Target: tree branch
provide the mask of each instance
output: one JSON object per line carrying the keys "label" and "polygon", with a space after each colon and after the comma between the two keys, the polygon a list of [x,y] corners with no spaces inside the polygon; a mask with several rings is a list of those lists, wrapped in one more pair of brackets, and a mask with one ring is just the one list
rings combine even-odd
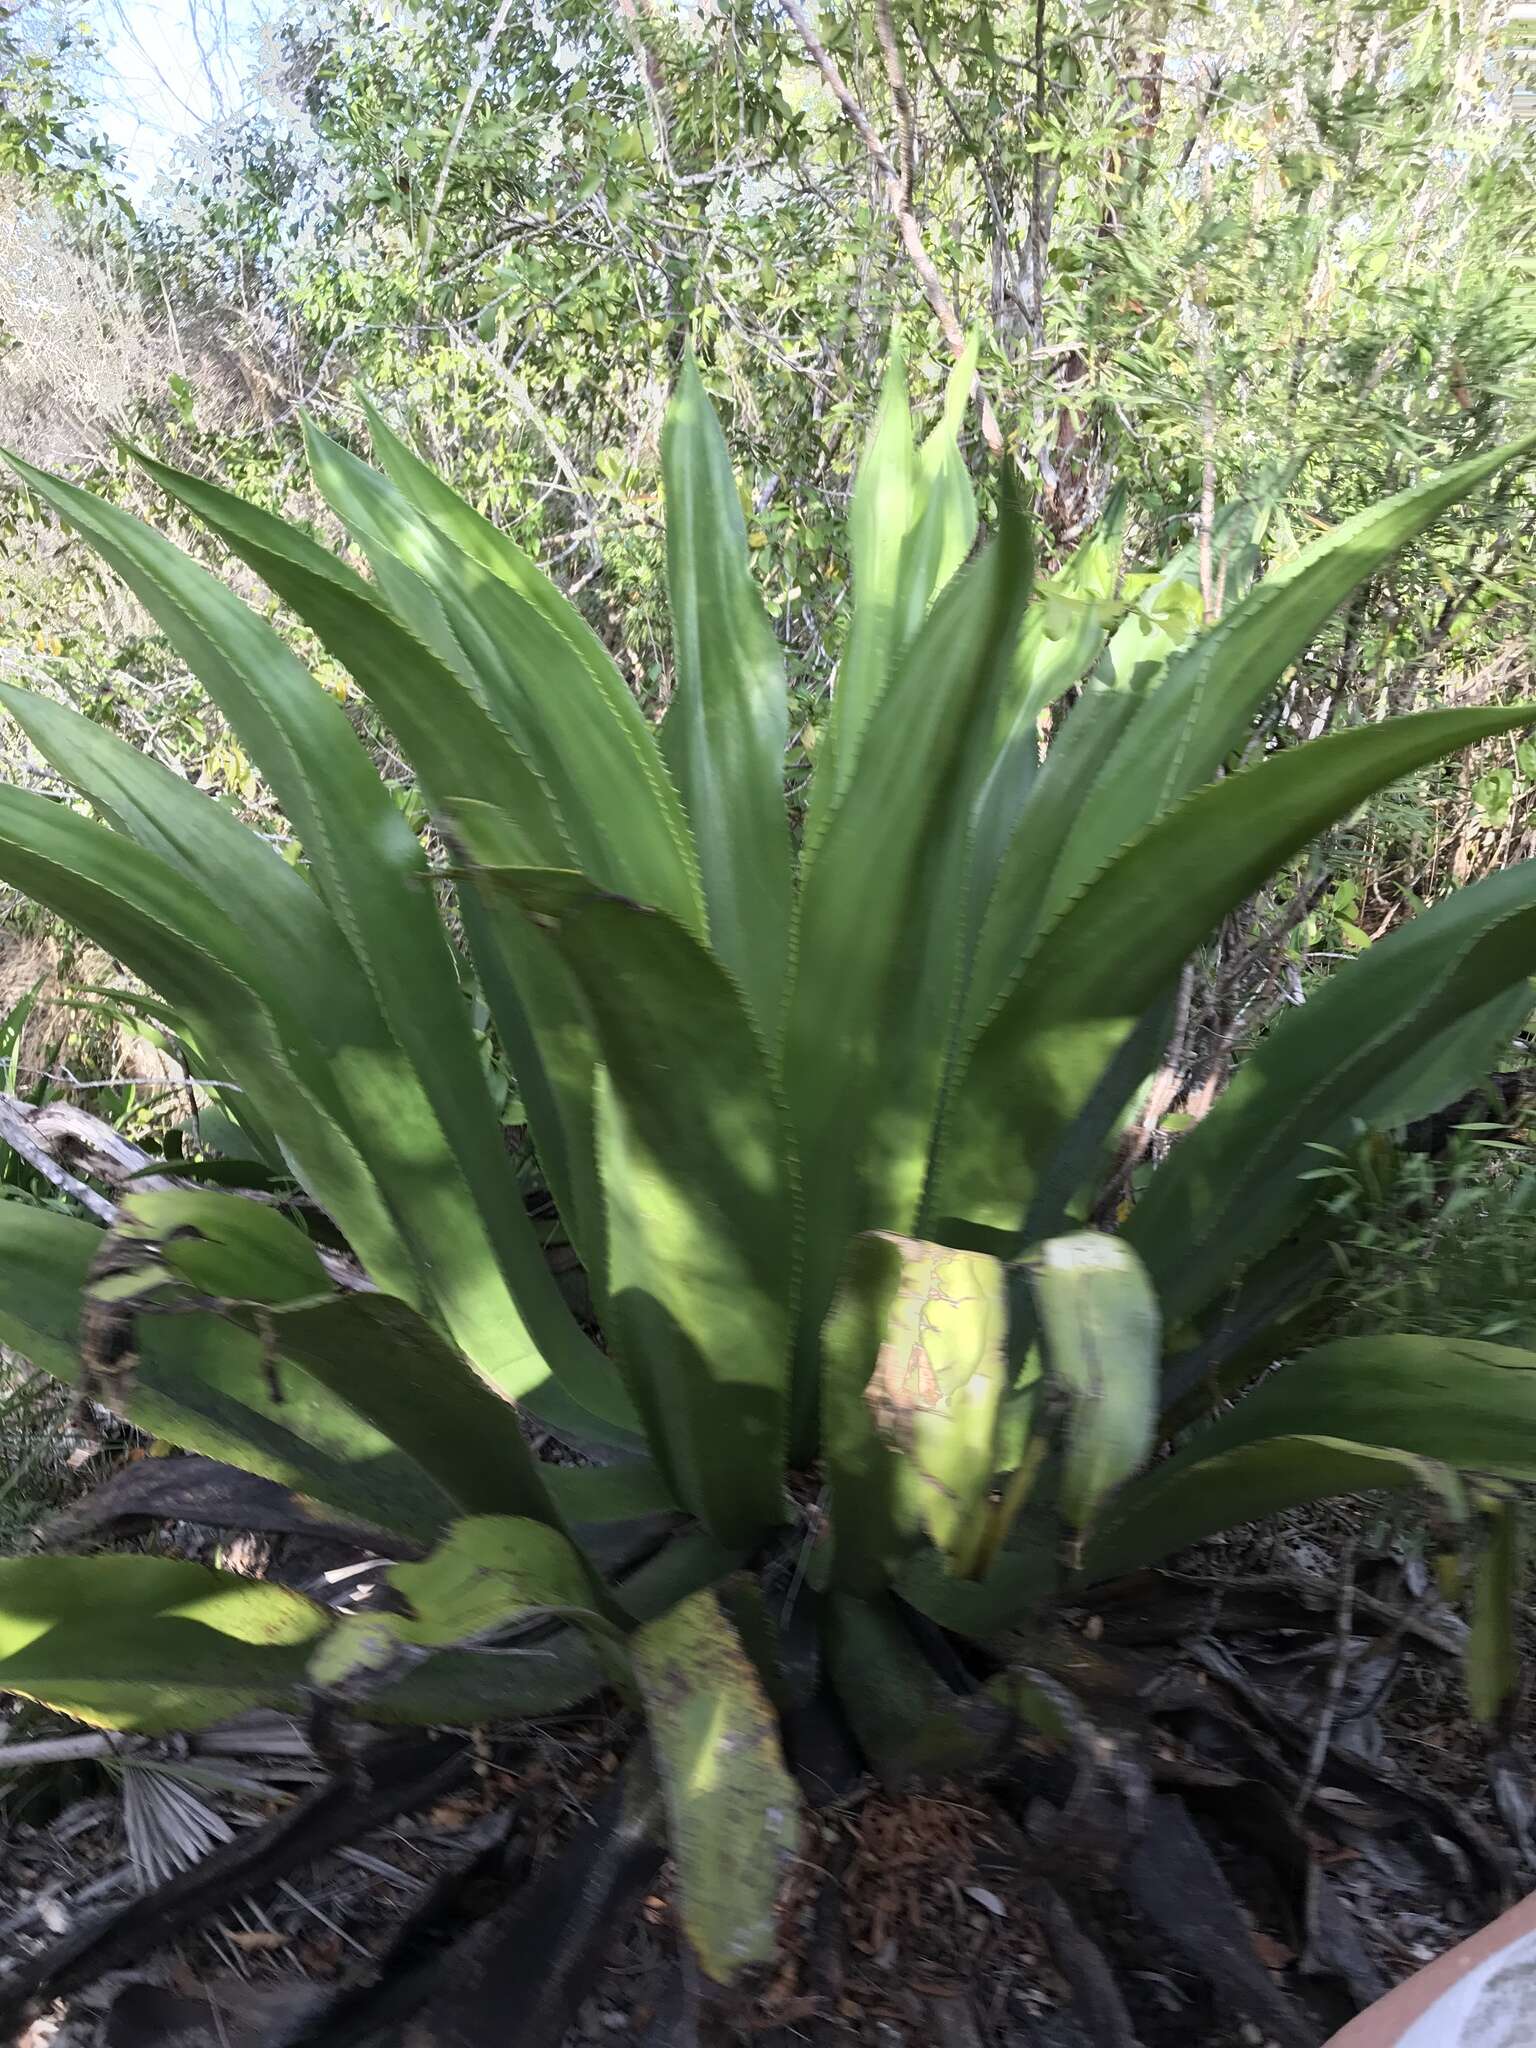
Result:
{"label": "tree branch", "polygon": [[474,109],[487,79],[494,49],[511,12],[512,0],[503,0],[479,48],[476,66],[444,154],[431,199],[423,248],[423,264],[429,261],[436,236],[439,213],[445,198],[450,173]]}
{"label": "tree branch", "polygon": [[910,210],[914,201],[916,148],[915,110],[907,82],[889,0],[875,0],[874,19],[899,126],[899,151],[900,192],[903,205]]}
{"label": "tree branch", "polygon": [[[848,123],[859,137],[883,181],[886,197],[907,255],[951,353],[959,359],[967,347],[964,331],[927,248],[900,170],[847,85],[833,57],[818,37],[801,0],[780,0]],[[982,436],[994,455],[1003,452],[1003,437],[989,397],[978,376],[976,387]]]}
{"label": "tree branch", "polygon": [[34,1134],[28,1112],[32,1107],[8,1095],[0,1096],[0,1140],[48,1182],[70,1196],[99,1221],[110,1227],[117,1218],[117,1206],[65,1168],[46,1145]]}

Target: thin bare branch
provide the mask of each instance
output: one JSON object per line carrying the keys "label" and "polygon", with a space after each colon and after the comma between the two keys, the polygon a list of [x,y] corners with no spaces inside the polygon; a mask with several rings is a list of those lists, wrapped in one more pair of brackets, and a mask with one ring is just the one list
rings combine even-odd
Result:
{"label": "thin bare branch", "polygon": [[475,69],[444,153],[430,203],[423,249],[423,265],[430,259],[436,236],[439,213],[445,197],[449,177],[470,119],[486,81],[495,47],[505,27],[512,8],[513,0],[503,0],[479,47]]}
{"label": "thin bare branch", "polygon": [[[907,197],[902,173],[845,81],[836,62],[818,36],[801,0],[780,0],[841,111],[862,142],[884,184],[886,197],[910,263],[952,354],[959,359],[967,347],[964,330],[926,246],[919,223]],[[1003,436],[988,394],[978,378],[976,388],[983,439],[994,455],[1003,452]]]}
{"label": "thin bare branch", "polygon": [[908,87],[890,0],[875,0],[874,19],[898,123],[900,195],[903,205],[910,210],[914,202],[916,154],[916,125],[914,104]]}
{"label": "thin bare branch", "polygon": [[27,1112],[31,1107],[10,1096],[0,1096],[0,1141],[7,1145],[37,1173],[76,1201],[92,1215],[109,1226],[116,1220],[117,1206],[66,1169],[33,1131]]}

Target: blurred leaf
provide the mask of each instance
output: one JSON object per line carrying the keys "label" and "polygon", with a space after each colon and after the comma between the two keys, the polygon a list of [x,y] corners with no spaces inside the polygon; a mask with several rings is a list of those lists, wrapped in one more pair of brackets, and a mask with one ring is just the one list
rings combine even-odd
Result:
{"label": "blurred leaf", "polygon": [[194,1290],[228,1301],[259,1303],[280,1307],[331,1296],[333,1286],[314,1247],[302,1231],[272,1208],[235,1196],[179,1190],[169,1192],[130,1194],[123,1204],[114,1233],[127,1240],[141,1239],[153,1243],[163,1264]]}
{"label": "blurred leaf", "polygon": [[151,1733],[200,1729],[260,1706],[297,1706],[310,1648],[327,1626],[326,1610],[287,1588],[150,1555],[92,1558],[31,1558],[0,1561],[0,1689],[22,1694],[96,1726]]}

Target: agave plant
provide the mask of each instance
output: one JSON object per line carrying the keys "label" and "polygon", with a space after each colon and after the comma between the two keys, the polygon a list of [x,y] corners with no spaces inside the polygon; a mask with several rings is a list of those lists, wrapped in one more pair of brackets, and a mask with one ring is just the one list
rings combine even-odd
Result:
{"label": "agave plant", "polygon": [[[125,1196],[110,1229],[47,1210],[0,1205],[0,1337],[164,1440],[274,1481],[294,1513],[365,1526],[387,1564],[384,1605],[341,1615],[289,1589],[155,1556],[37,1557],[0,1563],[0,1685],[105,1726],[152,1731],[321,1698],[378,1720],[466,1720],[554,1711],[610,1686],[643,1708],[694,1943],[721,1980],[772,1951],[774,1883],[796,1837],[796,1794],[781,1753],[771,1584],[793,1576],[797,1617],[869,1760],[893,1777],[984,1748],[1017,1717],[1059,1733],[1062,1710],[1031,1649],[1051,1606],[1237,1521],[1339,1491],[1426,1486],[1463,1513],[1462,1474],[1536,1477],[1536,1355],[1402,1337],[1342,1342],[1291,1360],[1153,1464],[1174,1426],[1295,1348],[1276,1316],[1304,1271],[1313,1151],[1461,1092],[1536,971],[1536,864],[1480,881],[1377,945],[1276,1026],[1112,1232],[1088,1227],[1120,1119],[1158,1059],[1182,966],[1215,925],[1309,840],[1397,777],[1536,716],[1531,707],[1435,710],[1240,759],[1267,695],[1335,608],[1395,549],[1536,439],[1467,462],[1329,531],[1190,639],[1179,569],[1120,588],[1113,521],[1056,580],[1036,586],[1027,524],[1008,487],[985,545],[958,440],[966,374],[919,445],[899,373],[889,378],[852,501],[853,610],[800,832],[785,807],[788,700],[721,431],[693,366],[685,367],[663,439],[676,691],[653,731],[601,643],[538,568],[369,413],[377,468],[311,429],[313,478],[369,565],[367,578],[290,523],[146,458],[147,472],[266,583],[354,678],[415,775],[436,832],[413,829],[348,711],[222,582],[122,510],[18,463],[22,478],[128,582],[259,765],[303,852],[295,864],[165,767],[46,697],[6,688],[5,707],[89,808],[0,789],[0,876],[90,935],[147,984],[236,1121],[266,1201],[174,1180]],[[461,941],[515,1076],[542,1178],[591,1284],[592,1318],[573,1314],[546,1261],[475,1045]],[[528,1417],[592,1455],[552,1464],[531,1450]],[[630,1526],[665,1534],[639,1565],[615,1564]],[[1041,713],[1077,690],[1042,761]]]}

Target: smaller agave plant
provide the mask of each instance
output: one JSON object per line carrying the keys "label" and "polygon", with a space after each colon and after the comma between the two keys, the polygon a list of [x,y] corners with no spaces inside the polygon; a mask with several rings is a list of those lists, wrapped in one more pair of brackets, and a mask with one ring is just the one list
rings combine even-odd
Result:
{"label": "smaller agave plant", "polygon": [[[1349,520],[1255,581],[1252,524],[1227,534],[1229,611],[1190,637],[1188,562],[1122,586],[1113,520],[1046,584],[1012,483],[985,543],[958,439],[970,368],[919,445],[899,369],[889,377],[851,505],[853,605],[801,829],[785,805],[788,695],[721,430],[695,367],[684,368],[663,441],[676,690],[653,731],[603,646],[552,583],[370,411],[377,468],[311,430],[313,479],[367,563],[366,576],[291,523],[146,458],[147,473],[252,569],[348,672],[413,774],[436,831],[424,840],[382,778],[367,719],[320,687],[271,625],[169,541],[105,502],[17,462],[20,477],[128,582],[262,772],[301,850],[295,863],[165,767],[47,696],[5,688],[4,706],[82,803],[0,789],[0,876],[106,947],[144,986],[225,1110],[219,1190],[174,1163],[98,1222],[0,1204],[0,1338],[165,1442],[262,1476],[297,1516],[363,1526],[381,1562],[382,1603],[343,1614],[297,1591],[154,1555],[37,1556],[0,1563],[0,1685],[105,1727],[153,1732],[318,1701],[379,1721],[468,1722],[561,1710],[606,1689],[633,1703],[644,1729],[626,1769],[666,1817],[687,1928],[707,1973],[723,1981],[773,1954],[775,1888],[797,1838],[799,1795],[784,1754],[785,1703],[835,1700],[869,1763],[889,1778],[994,1759],[1013,1728],[1069,1741],[1070,1706],[1046,1667],[1052,1610],[1228,1525],[1337,1492],[1425,1487],[1464,1517],[1472,1481],[1536,1478],[1536,1354],[1391,1335],[1297,1355],[1282,1313],[1312,1270],[1309,1178],[1317,1153],[1462,1093],[1536,971],[1536,863],[1477,882],[1386,938],[1275,1025],[1112,1231],[1092,1228],[1120,1123],[1157,1061],[1184,964],[1224,917],[1316,835],[1397,777],[1536,717],[1533,706],[1432,710],[1292,746],[1253,744],[1264,701],[1336,607],[1398,547],[1536,439],[1467,462]],[[472,967],[524,1106],[541,1187],[586,1272],[591,1314],[575,1313],[552,1273],[484,1071],[465,987]],[[550,1463],[530,1449],[530,1419],[587,1457]],[[1504,1666],[1486,1627],[1477,1670],[1485,1704]],[[1042,759],[1041,715],[1075,691]]]}

